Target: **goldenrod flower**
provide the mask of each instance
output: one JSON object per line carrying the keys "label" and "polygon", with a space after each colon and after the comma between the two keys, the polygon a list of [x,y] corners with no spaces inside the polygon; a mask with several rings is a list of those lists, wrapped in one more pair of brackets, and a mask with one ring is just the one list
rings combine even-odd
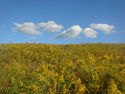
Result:
{"label": "goldenrod flower", "polygon": [[38,86],[34,85],[30,85],[28,88],[34,91],[38,89]]}

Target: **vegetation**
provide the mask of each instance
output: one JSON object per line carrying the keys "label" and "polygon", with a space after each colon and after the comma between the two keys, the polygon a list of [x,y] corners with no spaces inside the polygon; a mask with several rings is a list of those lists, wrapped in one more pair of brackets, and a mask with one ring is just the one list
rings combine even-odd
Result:
{"label": "vegetation", "polygon": [[125,44],[74,44],[62,45],[40,44],[1,44],[0,47],[0,94],[125,94]]}

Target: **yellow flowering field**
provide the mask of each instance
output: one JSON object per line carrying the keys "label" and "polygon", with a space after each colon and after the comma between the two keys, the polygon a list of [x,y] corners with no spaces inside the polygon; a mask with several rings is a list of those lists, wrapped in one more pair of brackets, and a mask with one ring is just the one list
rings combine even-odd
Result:
{"label": "yellow flowering field", "polygon": [[65,45],[43,44],[32,44],[29,43],[25,44],[0,44],[0,94],[125,94],[125,44],[100,44],[102,43],[94,44],[69,44]]}

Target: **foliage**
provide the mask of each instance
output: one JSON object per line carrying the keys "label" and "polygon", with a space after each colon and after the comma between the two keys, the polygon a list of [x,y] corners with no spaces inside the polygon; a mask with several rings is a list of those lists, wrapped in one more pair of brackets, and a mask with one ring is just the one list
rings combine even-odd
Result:
{"label": "foliage", "polygon": [[71,44],[63,45],[41,44],[30,44],[26,43],[28,44],[0,44],[0,94],[125,94],[125,44]]}

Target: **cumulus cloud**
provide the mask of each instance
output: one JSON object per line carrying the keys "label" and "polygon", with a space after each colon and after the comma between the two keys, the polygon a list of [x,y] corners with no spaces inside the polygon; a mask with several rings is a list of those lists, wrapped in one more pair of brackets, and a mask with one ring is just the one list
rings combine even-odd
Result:
{"label": "cumulus cloud", "polygon": [[64,27],[61,25],[56,24],[54,21],[47,21],[49,22],[44,22],[38,23],[38,27],[39,26],[41,30],[51,32],[57,32],[62,31],[60,30]]}
{"label": "cumulus cloud", "polygon": [[56,38],[74,38],[78,36],[82,31],[82,28],[80,27],[81,26],[75,25],[62,32],[58,35],[57,34]]}
{"label": "cumulus cloud", "polygon": [[84,35],[89,38],[96,38],[97,36],[98,32],[97,32],[94,30],[90,28],[85,28],[83,31]]}
{"label": "cumulus cloud", "polygon": [[[95,30],[103,31],[105,34],[109,34],[115,31],[112,29],[116,28],[112,25],[106,24],[90,24],[89,27],[88,27],[84,29],[83,29],[78,25],[74,25],[58,34],[59,35],[54,36],[57,38],[74,38],[81,34],[83,32],[84,35],[89,38],[96,38],[98,34],[99,33]],[[40,23],[26,22],[21,24],[17,23],[14,23],[15,26],[14,31],[22,32],[23,33],[33,35],[39,35],[43,32],[60,32],[63,28],[63,26],[58,24],[54,21],[49,21],[47,22],[38,22]]]}
{"label": "cumulus cloud", "polygon": [[113,25],[105,24],[90,24],[89,26],[90,28],[102,31],[106,34],[109,34],[115,31],[112,30],[115,28]]}
{"label": "cumulus cloud", "polygon": [[49,22],[44,22],[36,23],[36,24],[32,22],[26,22],[21,24],[15,23],[14,24],[15,26],[14,31],[18,31],[26,34],[37,35],[38,35],[45,31],[46,32],[58,32],[64,27],[61,25],[56,24],[54,21],[47,21]]}
{"label": "cumulus cloud", "polygon": [[31,22],[27,22],[22,24],[14,23],[15,27],[14,30],[17,31],[27,34],[36,35],[38,35],[42,32],[37,31],[37,28],[35,24]]}

